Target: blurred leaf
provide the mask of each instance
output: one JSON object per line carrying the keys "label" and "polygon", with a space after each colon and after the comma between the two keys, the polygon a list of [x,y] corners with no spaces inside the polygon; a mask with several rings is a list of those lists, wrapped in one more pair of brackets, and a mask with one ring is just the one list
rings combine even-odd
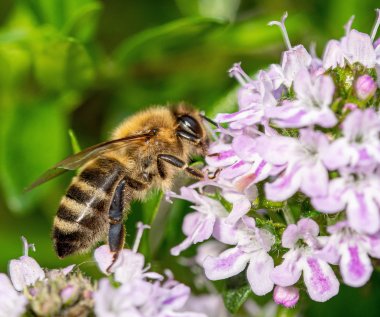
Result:
{"label": "blurred leaf", "polygon": [[94,77],[94,70],[92,62],[84,47],[76,40],[69,38],[62,38],[54,34],[44,34],[42,40],[36,44],[34,49],[35,61],[35,71],[37,79],[40,85],[47,89],[61,91],[67,89],[82,89],[88,86]]}
{"label": "blurred leaf", "polygon": [[143,214],[144,223],[147,224],[151,225],[155,219],[156,216],[160,206],[162,198],[163,198],[163,193],[160,189],[159,191],[152,193],[148,200],[144,203],[143,207],[143,211],[144,215]]}
{"label": "blurred leaf", "polygon": [[162,49],[166,45],[171,44],[177,46],[187,43],[195,44],[195,40],[199,40],[199,36],[206,33],[211,30],[224,24],[222,20],[209,18],[197,17],[190,18],[186,18],[174,21],[168,23],[139,33],[131,38],[125,40],[120,46],[115,53],[115,60],[122,64],[130,62],[137,57],[144,51],[147,53],[151,54],[158,49]]}
{"label": "blurred leaf", "polygon": [[71,145],[73,150],[74,155],[75,154],[81,151],[81,148],[77,139],[75,135],[73,130],[71,129],[69,129],[69,136],[71,141]]}
{"label": "blurred leaf", "polygon": [[224,1],[216,0],[176,0],[178,6],[183,13],[189,16],[199,15],[201,16],[221,19],[229,21],[234,21],[235,17],[240,4],[240,0],[222,0]]}
{"label": "blurred leaf", "polygon": [[0,173],[1,181],[7,202],[10,209],[14,211],[26,211],[41,192],[36,191],[27,194],[23,193],[24,188],[28,185],[42,172],[52,165],[62,157],[66,142],[66,120],[59,106],[49,101],[39,101],[37,105],[33,105],[19,104],[7,113],[9,123],[6,130],[3,135],[2,146],[7,151],[1,151],[0,156]]}
{"label": "blurred leaf", "polygon": [[102,7],[101,3],[97,1],[91,1],[76,9],[67,21],[64,27],[64,33],[68,35],[68,36],[72,36],[85,42],[93,38],[97,25],[98,20]]}
{"label": "blurred leaf", "polygon": [[96,23],[97,12],[101,9],[100,3],[96,0],[53,0],[55,1],[47,0],[22,0],[29,12],[33,17],[36,23],[40,25],[49,24],[53,25],[58,30],[64,31],[74,36],[77,36],[82,39],[86,39],[89,35],[93,33],[94,27],[94,23]]}
{"label": "blurred leaf", "polygon": [[278,305],[277,314],[276,312],[276,317],[295,317],[299,315],[299,310],[295,308],[286,308],[280,305]]}
{"label": "blurred leaf", "polygon": [[235,314],[240,308],[248,298],[251,293],[252,293],[251,288],[249,284],[246,283],[242,285],[235,286],[232,288],[228,288],[228,285],[227,287],[223,292],[223,297],[224,303],[226,307],[230,313]]}

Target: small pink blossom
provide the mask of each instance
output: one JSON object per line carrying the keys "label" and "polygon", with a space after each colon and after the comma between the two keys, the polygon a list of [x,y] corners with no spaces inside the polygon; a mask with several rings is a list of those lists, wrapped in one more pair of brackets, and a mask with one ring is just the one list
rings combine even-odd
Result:
{"label": "small pink blossom", "polygon": [[273,299],[275,303],[283,306],[287,308],[291,308],[295,306],[298,302],[299,298],[299,289],[295,287],[291,286],[287,287],[276,286],[273,293]]}
{"label": "small pink blossom", "polygon": [[322,302],[326,301],[337,294],[339,290],[339,283],[332,269],[327,263],[316,256],[315,252],[319,247],[318,239],[319,227],[312,219],[301,219],[296,225],[292,224],[287,227],[282,236],[282,246],[290,250],[283,255],[284,261],[278,266],[274,268],[271,276],[274,283],[283,287],[288,287],[294,285],[300,278],[302,273],[309,297],[315,301]]}

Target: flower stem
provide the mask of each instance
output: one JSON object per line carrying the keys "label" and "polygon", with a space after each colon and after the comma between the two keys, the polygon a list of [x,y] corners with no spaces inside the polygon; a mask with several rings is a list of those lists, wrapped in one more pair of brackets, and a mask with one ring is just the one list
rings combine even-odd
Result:
{"label": "flower stem", "polygon": [[284,204],[282,208],[282,210],[285,220],[287,224],[294,224],[295,222],[294,216],[292,212],[287,203],[288,202],[284,202]]}

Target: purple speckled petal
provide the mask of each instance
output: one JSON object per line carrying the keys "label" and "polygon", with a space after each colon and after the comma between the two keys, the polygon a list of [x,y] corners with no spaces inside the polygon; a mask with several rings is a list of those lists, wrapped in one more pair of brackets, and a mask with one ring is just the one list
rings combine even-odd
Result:
{"label": "purple speckled petal", "polygon": [[271,256],[269,256],[264,250],[256,252],[252,255],[247,271],[247,278],[254,294],[261,296],[266,294],[272,291],[274,284],[271,278],[271,274],[274,268],[274,262]]}
{"label": "purple speckled petal", "polygon": [[379,208],[371,196],[366,193],[356,193],[352,192],[348,195],[347,214],[349,223],[351,227],[360,232],[371,234],[378,232],[380,228],[380,217]]}
{"label": "purple speckled petal", "polygon": [[45,278],[45,274],[41,267],[36,261],[36,260],[28,256],[21,256],[19,260],[11,260],[9,266],[9,274],[15,289],[18,291],[22,291],[25,286],[29,286],[34,284],[38,280],[42,280]]}
{"label": "purple speckled petal", "polygon": [[267,199],[274,201],[283,201],[289,198],[298,191],[301,183],[302,175],[299,171],[299,166],[289,166],[283,174],[277,178],[274,182],[265,184],[265,192]]}
{"label": "purple speckled petal", "polygon": [[304,282],[307,288],[308,293],[311,299],[318,302],[324,302],[328,300],[334,296],[339,292],[339,283],[333,271],[329,265],[325,262],[313,257],[308,257],[304,259],[303,272]]}
{"label": "purple speckled petal", "polygon": [[235,247],[227,250],[223,252],[217,257],[208,257],[204,260],[203,265],[207,278],[211,280],[218,280],[228,278],[234,276],[238,274],[244,270],[252,255],[246,253],[239,249],[240,248]]}
{"label": "purple speckled petal", "polygon": [[302,170],[302,174],[303,174],[301,183],[300,187],[302,192],[306,194],[306,195],[310,197],[321,196],[325,196],[328,191],[328,179],[329,181],[328,173],[326,169],[320,161],[318,161],[313,165],[305,166]]}
{"label": "purple speckled petal", "polygon": [[277,285],[284,286],[284,287],[293,285],[300,279],[302,271],[300,266],[298,262],[301,255],[298,250],[291,250],[283,256],[284,260],[280,265],[276,266],[272,272],[271,277],[273,282]]}
{"label": "purple speckled petal", "polygon": [[354,287],[360,287],[367,283],[371,275],[373,270],[371,262],[366,252],[358,245],[345,245],[341,246],[341,250],[342,254],[340,264],[340,270],[345,284]]}

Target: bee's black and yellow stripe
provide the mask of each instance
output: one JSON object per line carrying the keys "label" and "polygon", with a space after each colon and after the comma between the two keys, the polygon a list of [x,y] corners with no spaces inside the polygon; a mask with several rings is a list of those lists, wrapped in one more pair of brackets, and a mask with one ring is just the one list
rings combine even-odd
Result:
{"label": "bee's black and yellow stripe", "polygon": [[107,234],[109,226],[108,214],[114,191],[119,182],[126,174],[124,166],[116,159],[105,157],[101,157],[88,164],[74,179],[68,189],[66,194],[61,201],[58,211],[54,220],[53,234],[54,246],[58,256],[64,257],[77,252],[84,251],[91,247],[98,241],[104,238]]}

